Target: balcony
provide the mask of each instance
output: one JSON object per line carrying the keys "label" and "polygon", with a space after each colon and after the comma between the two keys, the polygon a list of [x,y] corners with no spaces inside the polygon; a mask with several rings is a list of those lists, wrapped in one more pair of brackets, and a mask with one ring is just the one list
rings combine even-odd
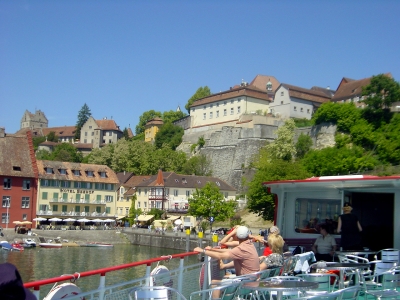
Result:
{"label": "balcony", "polygon": [[53,204],[57,203],[68,204],[79,204],[92,205],[90,204],[99,205],[105,205],[108,203],[112,203],[105,200],[98,200],[80,199],[51,199],[50,198],[49,203]]}

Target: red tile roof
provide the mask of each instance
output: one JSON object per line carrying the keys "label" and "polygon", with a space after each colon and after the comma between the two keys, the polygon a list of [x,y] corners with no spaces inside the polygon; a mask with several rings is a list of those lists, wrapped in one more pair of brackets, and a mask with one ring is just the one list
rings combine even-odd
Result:
{"label": "red tile roof", "polygon": [[111,130],[122,131],[119,128],[119,127],[114,120],[96,120],[97,125],[103,130]]}
{"label": "red tile roof", "polygon": [[289,95],[296,98],[303,99],[314,102],[321,103],[327,102],[330,101],[331,97],[330,97],[322,91],[316,90],[307,89],[287,84],[282,83],[281,85],[285,87],[285,88],[289,90]]}

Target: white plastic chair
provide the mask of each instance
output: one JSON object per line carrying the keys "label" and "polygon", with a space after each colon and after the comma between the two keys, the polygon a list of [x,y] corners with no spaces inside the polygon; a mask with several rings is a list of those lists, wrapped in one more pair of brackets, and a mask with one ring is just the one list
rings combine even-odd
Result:
{"label": "white plastic chair", "polygon": [[142,286],[144,287],[139,287],[135,288],[129,292],[129,299],[132,300],[165,300],[169,300],[169,296],[175,294],[174,300],[175,299],[179,299],[186,300],[185,296],[183,295],[177,290],[173,288],[162,286],[152,286],[154,287],[146,286]]}

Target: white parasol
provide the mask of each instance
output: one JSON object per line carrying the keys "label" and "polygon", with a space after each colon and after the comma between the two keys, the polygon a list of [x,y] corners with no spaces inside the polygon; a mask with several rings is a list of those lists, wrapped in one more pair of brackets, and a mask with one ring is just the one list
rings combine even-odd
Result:
{"label": "white parasol", "polygon": [[96,222],[104,222],[104,220],[100,219],[94,219],[89,221]]}
{"label": "white parasol", "polygon": [[47,219],[42,217],[38,217],[33,219],[35,221],[46,221]]}
{"label": "white parasol", "polygon": [[72,218],[66,218],[68,219],[63,219],[63,221],[68,222],[73,222],[77,220]]}
{"label": "white parasol", "polygon": [[52,222],[54,221],[57,222],[58,221],[62,221],[62,219],[55,217],[48,220]]}
{"label": "white parasol", "polygon": [[113,219],[107,219],[103,220],[103,222],[115,222],[115,220]]}
{"label": "white parasol", "polygon": [[84,218],[80,219],[78,219],[77,222],[83,222],[84,223],[92,221],[91,220]]}
{"label": "white parasol", "polygon": [[174,221],[174,224],[177,225],[181,225],[182,224],[182,220],[180,219],[178,219]]}

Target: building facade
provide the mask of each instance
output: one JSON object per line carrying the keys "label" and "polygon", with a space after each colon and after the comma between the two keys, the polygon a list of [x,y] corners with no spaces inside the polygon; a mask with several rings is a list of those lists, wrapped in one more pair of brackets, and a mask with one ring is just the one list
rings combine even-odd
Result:
{"label": "building facade", "polygon": [[37,160],[39,176],[38,195],[37,202],[36,215],[43,218],[60,217],[83,218],[83,217],[110,218],[115,219],[117,194],[117,190],[119,183],[117,176],[110,168],[104,165],[84,164],[65,162]]}
{"label": "building facade", "polygon": [[123,133],[118,126],[114,120],[107,120],[106,118],[102,120],[95,120],[91,115],[89,118],[81,128],[80,143],[85,144],[92,144],[94,148],[99,148],[107,144],[116,143],[119,139],[123,137]]}
{"label": "building facade", "polygon": [[329,94],[319,90],[307,89],[287,84],[281,84],[276,91],[274,99],[269,105],[271,114],[283,118],[288,118],[311,119],[312,115],[321,104],[330,101],[331,97]]}
{"label": "building facade", "polygon": [[35,212],[37,193],[37,181],[38,171],[34,154],[31,132],[29,130],[25,136],[6,136],[4,128],[0,128],[0,182],[3,184],[0,190],[1,208],[1,225],[3,228],[14,227],[13,221],[31,221],[35,216]]}
{"label": "building facade", "polygon": [[163,124],[163,120],[160,118],[156,117],[149,121],[145,124],[145,142],[154,143],[156,134],[160,129]]}
{"label": "building facade", "polygon": [[38,128],[44,128],[48,127],[48,120],[45,115],[41,110],[37,110],[34,114],[26,110],[20,122],[20,129],[27,128],[33,129]]}
{"label": "building facade", "polygon": [[157,175],[153,175],[146,179],[138,182],[135,189],[137,198],[135,206],[136,210],[140,208],[143,212],[147,212],[154,208],[156,208],[170,212],[178,212],[185,213],[188,209],[188,200],[197,188],[203,188],[207,182],[213,182],[219,187],[221,192],[226,200],[235,200],[236,192],[235,188],[234,188],[219,178],[207,176],[183,175],[177,174],[173,172],[165,172],[159,171]]}

